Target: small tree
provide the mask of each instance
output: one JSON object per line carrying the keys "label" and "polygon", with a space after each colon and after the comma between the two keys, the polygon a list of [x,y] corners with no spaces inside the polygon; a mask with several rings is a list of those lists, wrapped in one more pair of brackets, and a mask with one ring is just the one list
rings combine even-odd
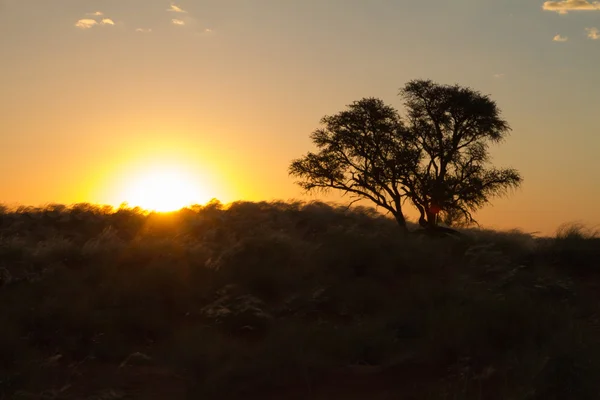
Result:
{"label": "small tree", "polygon": [[366,98],[349,105],[347,110],[322,119],[323,128],[315,131],[310,137],[320,152],[311,153],[290,163],[289,174],[301,179],[297,183],[307,191],[337,189],[358,199],[368,199],[391,213],[402,229],[406,232],[406,220],[401,206],[407,198],[420,212],[420,225],[432,229],[437,227],[439,214],[446,223],[474,222],[472,212],[484,205],[490,198],[520,184],[522,179],[516,170],[489,168],[488,142],[500,142],[510,130],[493,101],[477,92],[458,86],[439,85],[427,80],[416,80],[408,83],[400,92],[407,110],[407,124],[403,122],[397,111],[378,99]]}

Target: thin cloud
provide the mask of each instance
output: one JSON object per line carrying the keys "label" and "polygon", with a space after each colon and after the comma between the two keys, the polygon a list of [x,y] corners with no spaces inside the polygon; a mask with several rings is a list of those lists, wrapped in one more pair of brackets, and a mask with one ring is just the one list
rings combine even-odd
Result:
{"label": "thin cloud", "polygon": [[497,73],[499,74],[495,74],[492,76],[496,79],[500,79],[505,77],[505,74],[503,73]]}
{"label": "thin cloud", "polygon": [[101,19],[103,20],[99,23],[102,25],[112,25],[114,26],[115,24],[113,20],[109,18],[104,18],[106,19]]}
{"label": "thin cloud", "polygon": [[185,25],[185,22],[182,20],[176,19],[172,19],[172,23],[175,25],[181,26]]}
{"label": "thin cloud", "polygon": [[86,16],[103,16],[104,14],[104,13],[100,11],[95,11],[97,12],[90,13],[86,13]]}
{"label": "thin cloud", "polygon": [[589,39],[596,40],[600,39],[600,30],[597,28],[586,28],[587,36]]}
{"label": "thin cloud", "polygon": [[564,37],[559,34],[558,33],[555,37],[554,35],[553,41],[558,42],[566,42],[568,41],[568,37]]}
{"label": "thin cloud", "polygon": [[89,29],[93,27],[99,23],[95,20],[91,19],[81,19],[77,21],[75,25],[77,28],[84,29]]}
{"label": "thin cloud", "polygon": [[212,36],[216,34],[214,30],[210,28],[205,28],[196,32],[195,33],[196,36]]}
{"label": "thin cloud", "polygon": [[172,3],[167,11],[171,12],[182,13],[186,13],[188,12],[184,10],[180,7]]}
{"label": "thin cloud", "polygon": [[600,10],[600,1],[592,1],[592,2],[585,0],[562,0],[558,1],[547,1],[543,3],[543,10],[556,12],[560,14],[566,14],[570,11],[585,11]]}
{"label": "thin cloud", "polygon": [[152,29],[148,28],[138,28],[137,27],[136,32],[143,33],[148,33],[152,32]]}

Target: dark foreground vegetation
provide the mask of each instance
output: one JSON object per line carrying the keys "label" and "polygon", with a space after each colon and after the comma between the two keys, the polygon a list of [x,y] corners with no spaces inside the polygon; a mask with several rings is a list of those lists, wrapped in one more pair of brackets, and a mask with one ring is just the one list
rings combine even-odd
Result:
{"label": "dark foreground vegetation", "polygon": [[303,399],[595,399],[600,398],[600,239],[578,227],[566,228],[553,238],[537,238],[518,232],[465,231],[466,237],[434,238],[423,235],[399,235],[397,223],[368,209],[336,207],[320,203],[235,203],[227,208],[215,203],[170,214],[145,214],[137,210],[121,209],[116,212],[88,205],[0,211],[0,399],[182,399],[186,398]]}

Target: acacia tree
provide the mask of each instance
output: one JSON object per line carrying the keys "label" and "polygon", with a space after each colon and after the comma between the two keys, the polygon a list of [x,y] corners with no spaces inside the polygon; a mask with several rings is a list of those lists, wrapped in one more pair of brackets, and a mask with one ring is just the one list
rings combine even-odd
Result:
{"label": "acacia tree", "polygon": [[289,169],[291,175],[300,178],[298,182],[306,191],[337,189],[358,199],[365,198],[393,214],[401,228],[406,231],[406,222],[401,205],[408,199],[420,213],[419,223],[424,227],[435,229],[440,219],[447,223],[475,222],[472,213],[488,202],[490,197],[505,193],[508,189],[518,187],[522,180],[517,170],[489,167],[488,145],[503,140],[511,129],[501,117],[495,102],[470,88],[437,84],[429,80],[415,80],[407,83],[399,93],[405,99],[406,117],[404,122],[395,109],[374,98],[366,98],[349,105],[348,109],[333,116],[326,116],[321,121],[324,127],[313,132],[311,139],[319,150],[292,162]]}

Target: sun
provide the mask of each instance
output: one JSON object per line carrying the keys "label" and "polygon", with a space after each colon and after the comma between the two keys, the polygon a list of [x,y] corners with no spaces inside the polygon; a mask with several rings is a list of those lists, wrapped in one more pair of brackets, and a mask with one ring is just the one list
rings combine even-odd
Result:
{"label": "sun", "polygon": [[152,211],[165,212],[175,211],[190,205],[204,203],[210,199],[206,192],[202,190],[198,182],[189,174],[182,170],[175,168],[163,167],[145,171],[135,178],[126,187],[124,196],[124,201],[131,206],[138,206],[144,209]]}

